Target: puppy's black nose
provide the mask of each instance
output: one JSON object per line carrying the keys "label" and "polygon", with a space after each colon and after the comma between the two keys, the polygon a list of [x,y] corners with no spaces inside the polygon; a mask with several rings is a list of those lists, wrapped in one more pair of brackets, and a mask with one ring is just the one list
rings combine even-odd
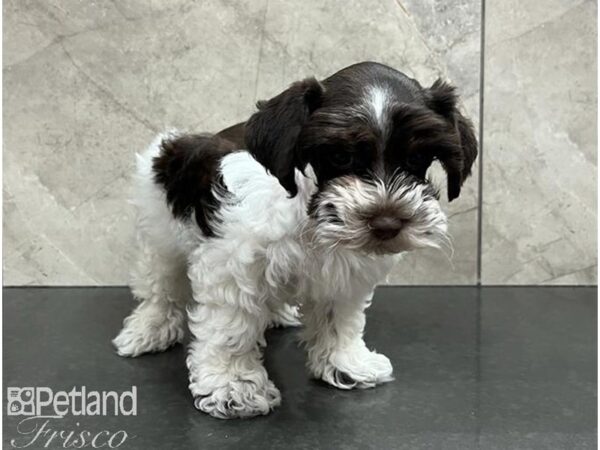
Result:
{"label": "puppy's black nose", "polygon": [[390,216],[377,216],[370,221],[370,225],[372,234],[377,238],[381,240],[388,240],[392,239],[397,236],[400,231],[402,227],[402,222],[400,219]]}

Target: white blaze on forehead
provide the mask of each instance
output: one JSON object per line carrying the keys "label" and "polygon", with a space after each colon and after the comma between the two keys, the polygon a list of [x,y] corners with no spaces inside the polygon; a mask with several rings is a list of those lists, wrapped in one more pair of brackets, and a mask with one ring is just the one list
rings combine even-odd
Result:
{"label": "white blaze on forehead", "polygon": [[379,126],[383,128],[384,125],[385,113],[389,100],[389,95],[386,89],[380,86],[370,86],[367,91],[367,101],[369,108],[373,114]]}

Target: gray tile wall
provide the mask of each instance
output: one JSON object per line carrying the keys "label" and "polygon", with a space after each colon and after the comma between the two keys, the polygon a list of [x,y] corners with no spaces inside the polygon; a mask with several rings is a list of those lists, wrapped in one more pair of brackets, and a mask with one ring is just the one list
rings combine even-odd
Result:
{"label": "gray tile wall", "polygon": [[596,240],[597,196],[597,59],[597,5],[596,1],[553,0],[541,2],[532,0],[487,1],[486,23],[484,111],[483,230],[482,281],[487,284],[595,284],[597,280],[597,244]]}
{"label": "gray tile wall", "polygon": [[[321,78],[344,66],[360,60],[381,60],[429,84],[440,75],[460,86],[466,112],[479,123],[481,38],[481,3],[476,0],[344,0],[295,2],[291,0],[225,1],[138,1],[12,0],[3,3],[4,145],[4,283],[10,285],[126,284],[129,263],[127,248],[133,231],[132,212],[126,202],[134,154],[164,127],[214,131],[249,116],[256,100],[272,96],[296,79],[313,74]],[[484,283],[595,283],[596,176],[595,3],[551,1],[550,7],[537,7],[535,0],[512,1],[487,4],[485,63],[483,242],[482,269]],[[454,240],[454,255],[432,252],[408,255],[390,281],[400,284],[474,284],[477,280],[478,252],[478,168],[461,198],[447,206]]]}

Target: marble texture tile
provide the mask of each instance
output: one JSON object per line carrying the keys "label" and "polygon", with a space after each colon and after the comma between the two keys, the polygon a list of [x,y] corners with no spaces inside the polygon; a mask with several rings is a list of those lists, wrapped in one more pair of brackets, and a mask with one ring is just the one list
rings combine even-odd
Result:
{"label": "marble texture tile", "polygon": [[[169,126],[193,129],[204,118],[206,129],[215,129],[249,114],[254,102],[250,87],[254,84],[256,55],[248,54],[248,48],[258,35],[258,28],[248,26],[246,36],[233,8],[215,8],[221,17],[218,23],[200,7],[191,11],[186,5],[149,11],[134,2],[119,3],[122,15],[107,3],[89,10],[60,2],[56,8],[50,3],[34,3],[25,8],[21,2],[5,13],[6,23],[27,21],[49,39],[50,44],[41,50],[27,47],[34,44],[21,39],[18,27],[5,28],[4,44],[18,54],[30,55],[23,58],[14,57],[4,65],[4,166],[5,170],[4,273],[5,284],[84,285],[127,284],[129,262],[127,249],[133,232],[133,215],[127,199],[135,152],[144,148],[156,132]],[[189,37],[168,29],[175,19],[180,20]],[[238,72],[222,76],[235,59],[241,64]],[[211,30],[212,38],[194,32],[198,26]],[[227,90],[235,83],[240,83],[240,88]],[[253,5],[246,13],[251,18]]]}
{"label": "marble texture tile", "polygon": [[596,16],[597,6],[595,1],[572,2],[552,0],[552,7],[535,1],[519,2],[492,2],[487,5],[486,17],[483,202],[483,282],[489,284],[593,284],[597,283],[596,201],[597,159]]}
{"label": "marble texture tile", "polygon": [[[123,284],[127,283],[128,243],[133,229],[132,212],[126,201],[134,153],[143,148],[157,131],[171,126],[183,129],[214,131],[249,116],[257,99],[270,97],[297,79],[310,75],[325,76],[344,66],[360,60],[378,60],[399,68],[429,85],[438,75],[452,79],[462,90],[468,115],[477,119],[479,99],[479,1],[459,0],[455,9],[442,6],[440,2],[343,0],[327,2],[255,1],[235,2],[216,0],[202,2],[121,0],[100,2],[15,0],[4,2],[4,186],[4,275],[6,285],[34,284]],[[454,238],[454,253],[451,259],[440,252],[411,253],[390,279],[392,283],[425,284],[467,284],[475,282],[476,252],[476,177],[470,179],[461,198],[448,206]]]}
{"label": "marble texture tile", "polygon": [[[474,96],[479,97],[480,83],[479,76],[481,49],[481,2],[472,0],[455,0],[451,2],[436,0],[397,0],[398,4],[412,17],[425,39],[428,46],[435,54],[438,61],[443,61],[449,78],[458,86],[461,94],[466,98]],[[473,116],[477,117],[478,109],[478,103],[468,110]]]}

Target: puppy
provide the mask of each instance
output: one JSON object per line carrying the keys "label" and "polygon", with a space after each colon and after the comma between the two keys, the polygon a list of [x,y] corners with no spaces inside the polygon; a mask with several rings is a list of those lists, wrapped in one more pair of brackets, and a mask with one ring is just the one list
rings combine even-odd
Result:
{"label": "puppy", "polygon": [[260,361],[266,327],[303,323],[302,337],[307,349],[310,374],[340,389],[369,388],[392,380],[392,365],[387,357],[367,348],[363,339],[366,311],[376,285],[384,280],[401,253],[424,247],[440,247],[447,239],[447,219],[440,206],[438,192],[425,176],[434,159],[440,162],[447,175],[448,200],[456,199],[478,153],[472,123],[458,111],[455,89],[439,79],[429,88],[385,65],[365,61],[346,68],[322,81],[310,78],[295,83],[274,98],[258,103],[258,111],[247,121],[212,135],[171,131],[158,136],[145,153],[138,155],[134,202],[137,209],[137,255],[130,286],[139,303],[113,342],[120,355],[133,357],[148,352],[162,351],[183,339],[186,321],[193,336],[187,356],[190,389],[196,408],[218,418],[248,417],[265,414],[280,403],[282,397]]}

